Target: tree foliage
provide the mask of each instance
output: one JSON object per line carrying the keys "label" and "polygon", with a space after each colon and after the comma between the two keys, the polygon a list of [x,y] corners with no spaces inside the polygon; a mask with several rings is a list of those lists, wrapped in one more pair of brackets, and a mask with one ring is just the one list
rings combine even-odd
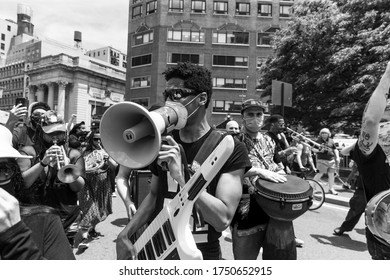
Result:
{"label": "tree foliage", "polygon": [[285,116],[287,120],[292,122],[301,120],[313,130],[318,130],[322,127],[326,126],[336,130],[344,130],[359,127],[365,104],[375,88],[381,76],[390,57],[390,1],[372,0],[303,0],[295,3],[293,7],[293,18],[286,27],[275,34],[273,42],[275,54],[267,60],[260,70],[260,85],[265,90],[263,95],[271,95],[271,88],[272,80],[278,80],[293,84],[293,108],[285,108]]}

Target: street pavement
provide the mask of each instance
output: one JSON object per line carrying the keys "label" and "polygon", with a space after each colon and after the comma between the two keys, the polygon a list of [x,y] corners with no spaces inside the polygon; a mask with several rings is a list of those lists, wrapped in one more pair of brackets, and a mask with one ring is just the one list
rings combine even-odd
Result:
{"label": "street pavement", "polygon": [[[90,240],[89,247],[85,250],[73,249],[77,260],[116,260],[116,251],[115,247],[116,237],[125,226],[127,222],[127,214],[123,203],[119,196],[111,198],[113,199],[113,213],[106,218],[107,219],[96,226],[96,231],[101,233],[101,236],[97,239]],[[326,194],[325,202],[336,205],[348,207],[348,203],[353,194],[353,190],[347,190],[343,188],[341,182],[336,180],[336,184],[335,188],[338,192],[338,195]],[[222,256],[224,259],[231,260],[233,259],[231,248],[231,238],[230,231],[227,230],[222,233],[223,235],[222,240],[227,241],[221,243],[222,251]],[[326,181],[320,181],[324,186],[325,191],[327,192]]]}

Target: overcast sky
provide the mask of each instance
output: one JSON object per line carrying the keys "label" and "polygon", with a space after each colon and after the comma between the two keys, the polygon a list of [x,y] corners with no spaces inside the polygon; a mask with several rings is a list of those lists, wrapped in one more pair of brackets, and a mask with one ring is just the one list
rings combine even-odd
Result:
{"label": "overcast sky", "polygon": [[33,11],[32,22],[34,25],[34,34],[38,36],[43,36],[60,42],[69,45],[74,45],[73,37],[74,31],[78,31],[82,32],[82,47],[87,50],[106,46],[111,46],[126,53],[127,49],[128,14],[129,0],[20,0],[0,0],[0,18],[7,19],[17,20],[17,4],[20,3],[30,6]]}

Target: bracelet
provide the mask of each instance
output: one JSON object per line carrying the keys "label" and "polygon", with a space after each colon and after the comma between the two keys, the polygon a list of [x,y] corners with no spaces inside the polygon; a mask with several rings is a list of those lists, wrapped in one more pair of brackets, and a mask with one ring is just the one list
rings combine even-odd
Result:
{"label": "bracelet", "polygon": [[45,164],[41,161],[40,160],[40,165],[43,167],[47,167],[48,165],[49,164]]}

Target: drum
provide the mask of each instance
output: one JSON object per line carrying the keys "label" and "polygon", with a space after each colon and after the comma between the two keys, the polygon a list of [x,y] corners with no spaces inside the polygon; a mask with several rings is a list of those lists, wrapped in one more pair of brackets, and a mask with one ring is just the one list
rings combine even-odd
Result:
{"label": "drum", "polygon": [[276,183],[261,179],[257,179],[255,187],[255,198],[260,207],[271,217],[277,220],[284,221],[291,221],[297,218],[306,212],[312,204],[313,190],[308,182],[296,176],[286,175],[288,181],[284,183]]}
{"label": "drum", "polygon": [[390,190],[386,190],[379,193],[369,200],[366,206],[365,213],[365,219],[366,225],[373,235],[381,242],[388,246],[390,245]]}

